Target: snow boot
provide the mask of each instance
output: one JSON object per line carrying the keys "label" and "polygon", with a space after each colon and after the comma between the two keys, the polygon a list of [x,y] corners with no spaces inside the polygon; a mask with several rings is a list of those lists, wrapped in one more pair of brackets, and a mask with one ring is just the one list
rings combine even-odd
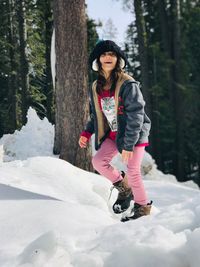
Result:
{"label": "snow boot", "polygon": [[113,184],[114,185],[112,186],[118,190],[118,195],[117,199],[113,205],[113,209],[114,213],[118,214],[123,212],[129,208],[131,200],[133,200],[133,197],[131,189],[128,184],[127,177],[125,177],[125,174],[122,170],[122,174],[123,180],[120,181]]}
{"label": "snow boot", "polygon": [[143,216],[149,215],[150,213],[150,212],[152,205],[153,202],[151,200],[151,202],[145,205],[141,205],[137,203],[134,204],[134,207],[133,207],[129,216],[122,217],[121,220],[123,222],[129,221],[130,220],[134,220],[139,218]]}

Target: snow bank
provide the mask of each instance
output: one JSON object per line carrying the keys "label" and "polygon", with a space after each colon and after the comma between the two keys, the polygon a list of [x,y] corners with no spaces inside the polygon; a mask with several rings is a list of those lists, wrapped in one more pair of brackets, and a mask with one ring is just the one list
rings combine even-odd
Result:
{"label": "snow bank", "polygon": [[[20,131],[16,130],[13,134],[7,134],[3,136],[0,140],[0,147],[3,145],[4,154],[3,161],[22,160],[35,156],[52,156],[53,147],[54,133],[54,126],[45,118],[42,120],[38,117],[36,112],[33,108],[29,108],[27,116],[27,124],[22,127]],[[0,150],[0,159],[2,154]]]}
{"label": "snow bank", "polygon": [[[151,215],[125,223],[120,222],[121,215],[112,214],[112,204],[116,198],[117,192],[113,192],[110,201],[108,201],[111,183],[101,176],[81,170],[66,162],[52,156],[54,128],[46,119],[40,120],[33,109],[29,109],[27,125],[12,135],[5,135],[0,141],[0,235],[1,239],[0,248],[0,266],[5,267],[122,267],[153,267],[157,266],[174,267],[199,267],[200,257],[199,251],[200,239],[200,191],[177,182],[173,175],[165,175],[159,171],[152,157],[146,152],[142,165],[142,171],[149,198],[154,201]],[[125,167],[121,160],[120,155],[116,155],[112,163],[120,169],[125,171]]]}
{"label": "snow bank", "polygon": [[150,198],[154,200],[154,204],[151,216],[143,217],[137,220],[124,223],[120,222],[120,215],[114,215],[111,209],[112,204],[116,196],[115,191],[108,203],[110,185],[109,181],[98,175],[81,170],[64,161],[50,157],[34,157],[24,161],[16,161],[4,163],[0,168],[0,234],[1,238],[0,251],[0,266],[9,267],[71,267],[109,267],[114,266],[119,267],[123,266],[128,267],[136,266],[140,267],[155,266],[180,267],[197,267],[199,238],[200,232],[200,195],[198,190],[169,182],[145,180],[145,186]]}

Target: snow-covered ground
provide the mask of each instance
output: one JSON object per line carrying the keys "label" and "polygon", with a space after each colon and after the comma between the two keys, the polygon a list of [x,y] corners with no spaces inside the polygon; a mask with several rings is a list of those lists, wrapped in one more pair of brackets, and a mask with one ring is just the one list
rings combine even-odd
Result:
{"label": "snow-covered ground", "polygon": [[[150,155],[146,153],[142,167],[145,185],[150,199],[154,201],[151,215],[136,220],[124,223],[120,223],[121,216],[113,214],[111,207],[118,192],[114,191],[109,202],[110,182],[101,176],[81,170],[62,160],[52,155],[54,128],[46,119],[40,120],[33,109],[29,109],[28,122],[20,131],[16,131],[13,135],[5,135],[0,141],[0,267],[153,267],[157,266],[166,267],[200,267],[200,191],[193,182],[182,184],[178,183],[173,175],[165,175],[159,171]],[[112,162],[121,169],[125,169],[118,155]]]}

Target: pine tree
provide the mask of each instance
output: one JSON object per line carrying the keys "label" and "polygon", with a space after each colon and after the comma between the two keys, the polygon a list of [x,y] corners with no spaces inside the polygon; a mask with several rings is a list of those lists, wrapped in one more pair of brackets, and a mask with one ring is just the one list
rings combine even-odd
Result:
{"label": "pine tree", "polygon": [[103,30],[103,36],[102,36],[104,40],[111,40],[116,41],[117,35],[118,34],[117,29],[114,24],[111,18],[109,18],[106,22],[104,27]]}
{"label": "pine tree", "polygon": [[[143,15],[144,31],[147,45],[144,50],[147,55],[148,69],[149,73],[148,77],[149,90],[151,95],[152,113],[151,117],[152,121],[151,140],[151,152],[157,163],[160,169],[166,172],[174,173],[179,181],[183,181],[193,177],[198,177],[199,167],[199,147],[198,142],[194,144],[194,140],[198,140],[197,136],[199,121],[198,115],[199,109],[198,101],[199,97],[197,90],[199,83],[199,36],[198,32],[199,24],[199,1],[168,1],[164,0],[151,2],[147,0],[141,0],[140,5],[143,10],[139,13]],[[129,31],[126,42],[126,49],[131,66],[129,69],[141,82],[140,70],[142,66],[140,52],[137,48],[137,42],[139,45],[139,32],[134,30],[137,25],[134,21],[129,27]],[[133,11],[133,1],[128,0],[124,0],[123,3],[130,6]],[[138,4],[138,1],[134,1],[134,5]],[[137,63],[139,58],[139,68]]]}

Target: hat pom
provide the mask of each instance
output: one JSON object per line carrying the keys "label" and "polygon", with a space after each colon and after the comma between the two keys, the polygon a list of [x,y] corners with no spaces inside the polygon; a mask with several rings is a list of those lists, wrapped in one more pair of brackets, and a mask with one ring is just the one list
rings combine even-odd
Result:
{"label": "hat pom", "polygon": [[95,59],[92,64],[92,68],[94,71],[98,71],[99,70],[98,66],[97,59]]}
{"label": "hat pom", "polygon": [[121,69],[124,69],[126,65],[125,60],[122,58],[120,58],[120,62],[119,65]]}

